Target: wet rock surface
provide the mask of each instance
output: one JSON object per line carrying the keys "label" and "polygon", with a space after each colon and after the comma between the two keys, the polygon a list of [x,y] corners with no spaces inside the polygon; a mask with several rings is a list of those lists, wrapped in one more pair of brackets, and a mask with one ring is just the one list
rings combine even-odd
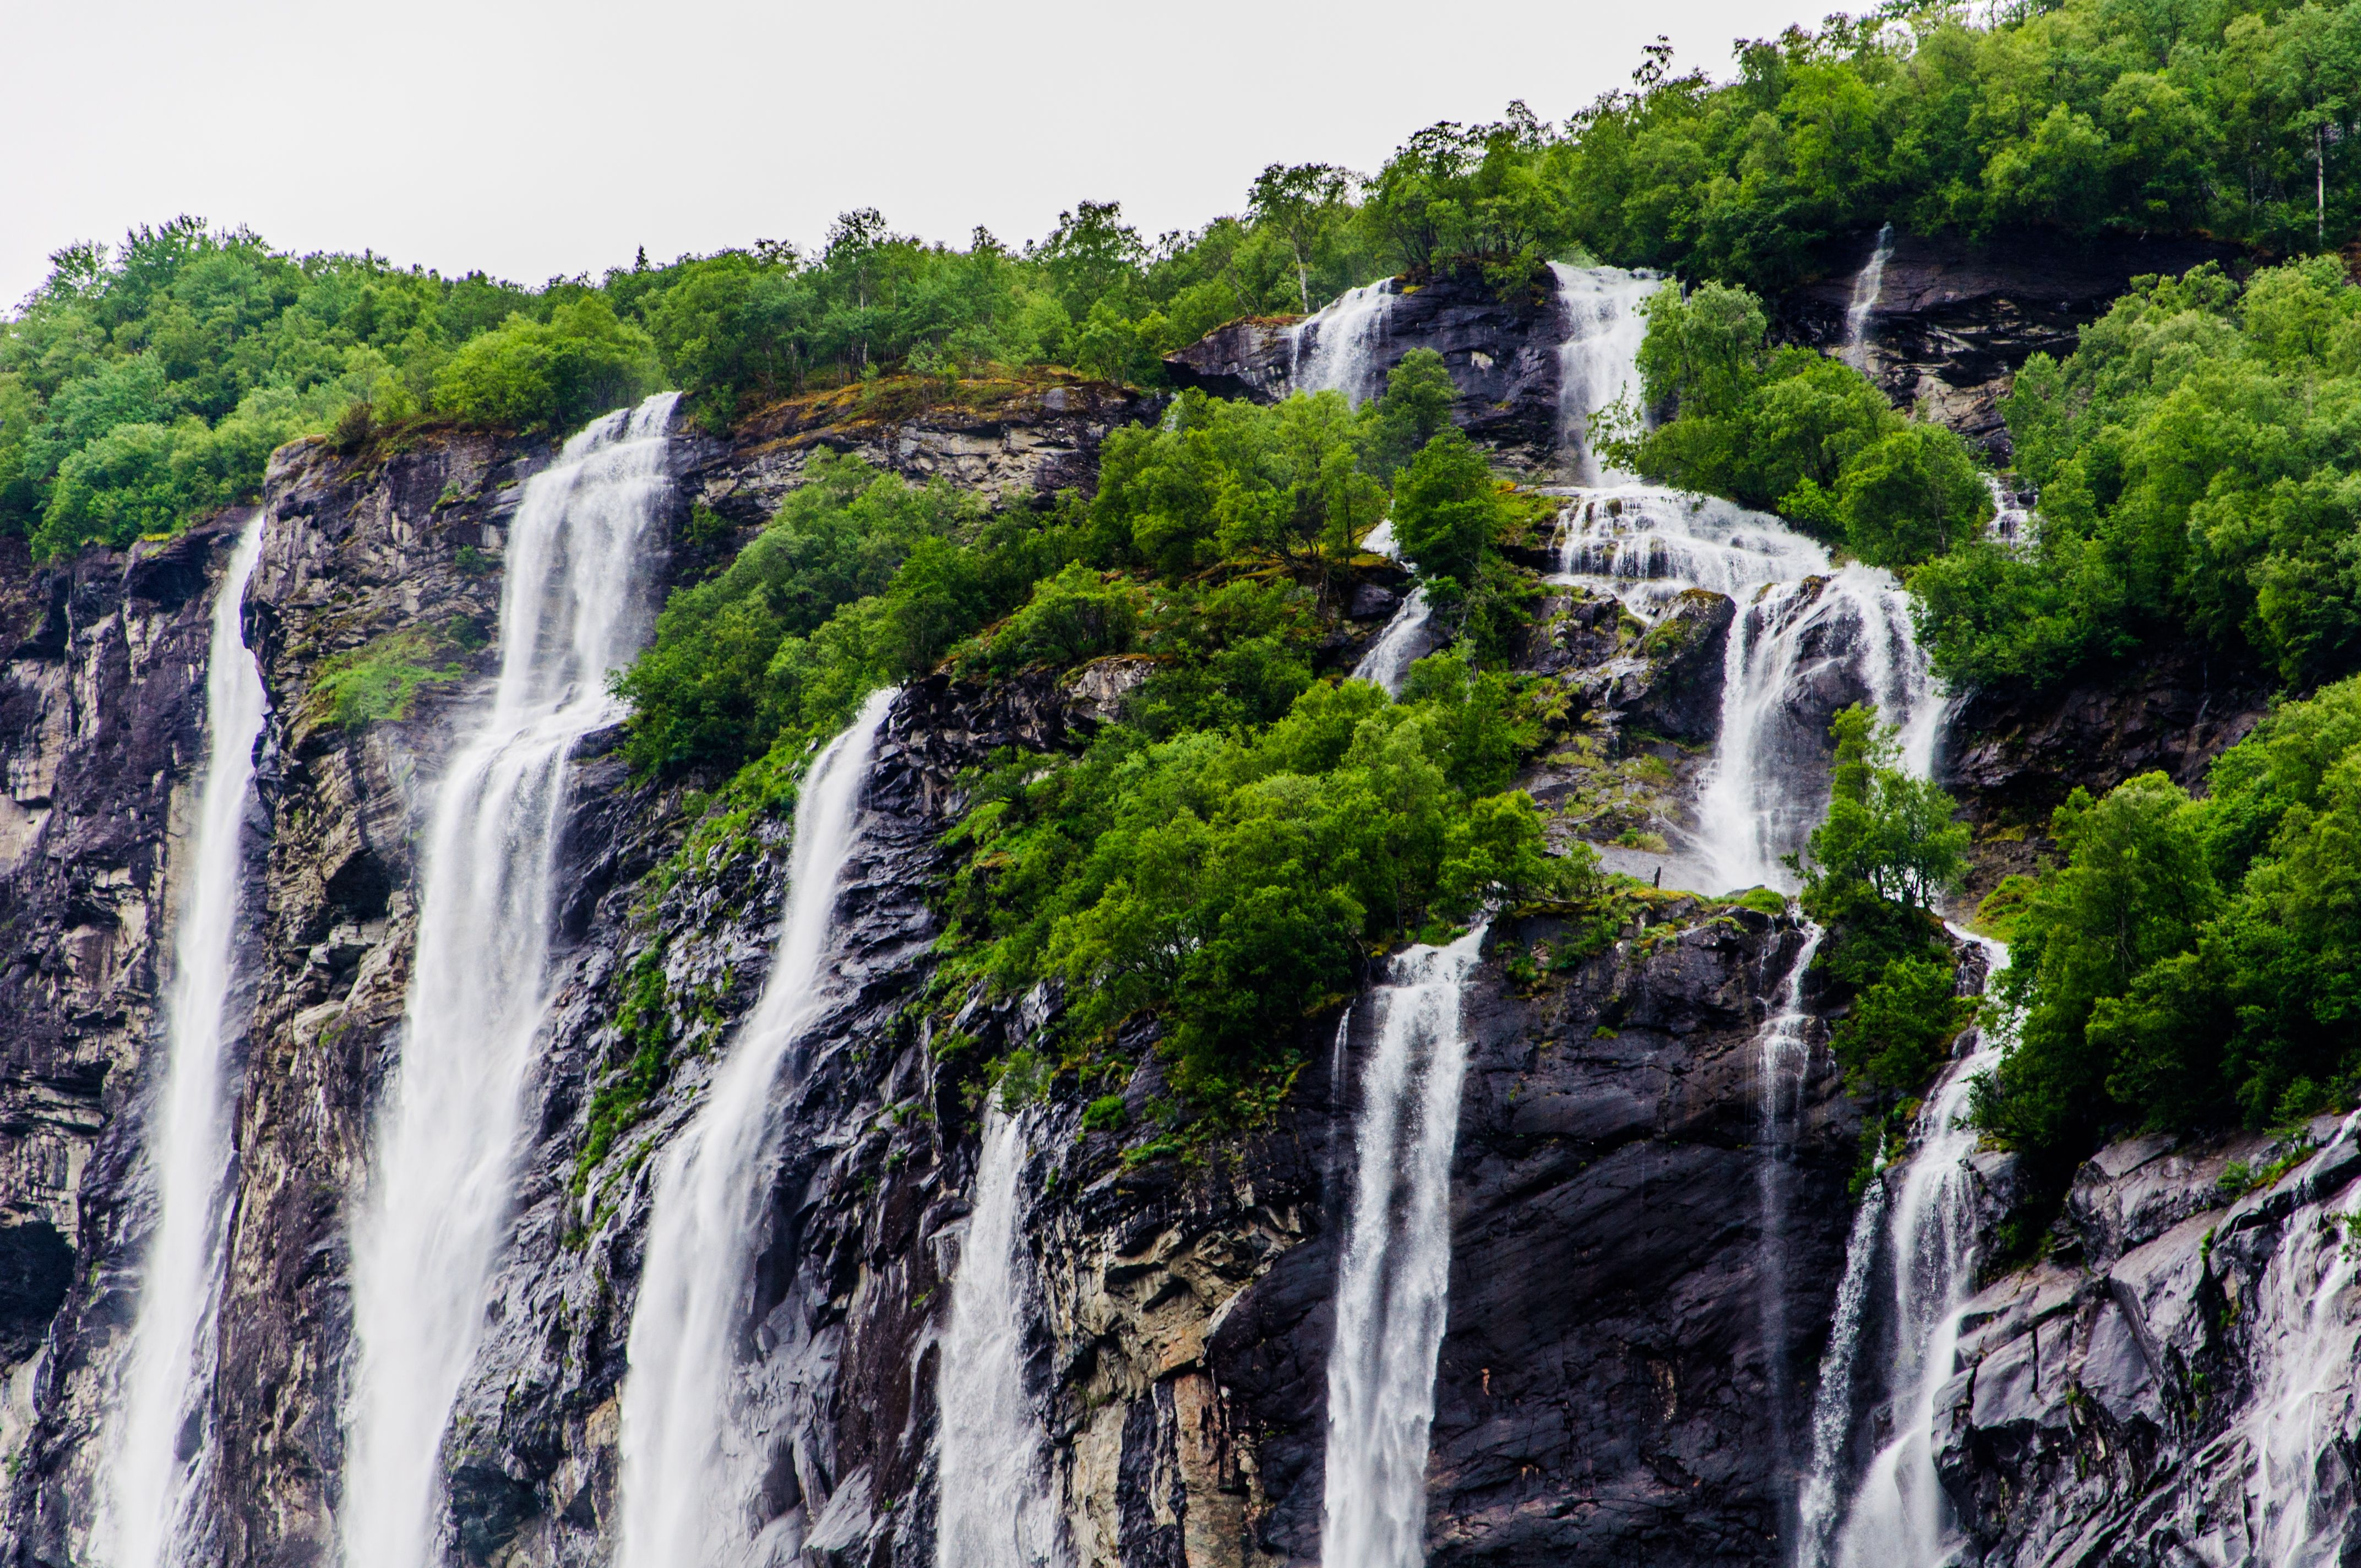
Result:
{"label": "wet rock surface", "polygon": [[[2180,273],[2208,261],[2234,262],[2243,254],[2233,247],[2194,240],[2113,237],[2082,242],[2047,233],[2004,234],[1978,246],[1954,236],[1897,235],[1866,324],[1864,367],[1898,404],[1949,424],[2004,462],[2010,444],[1998,404],[2016,369],[2036,351],[2062,358],[2073,349],[2080,328],[2103,315],[2136,275]],[[1824,275],[1772,301],[1777,335],[1832,350],[1844,344],[1855,283],[1876,245],[1873,233],[1827,247]]]}
{"label": "wet rock surface", "polygon": [[[2354,1207],[2361,1149],[2325,1117],[2294,1137],[2246,1136],[2184,1144],[2147,1136],[2103,1149],[2077,1176],[2052,1259],[2000,1279],[1969,1302],[1954,1375],[1938,1398],[1938,1475],[1982,1564],[2290,1562],[2290,1542],[2310,1536],[2301,1562],[2349,1562],[2361,1547],[2348,1439],[2353,1382],[2350,1271],[2340,1272],[2344,1210]],[[2318,1499],[2313,1516],[2294,1530],[2267,1506],[2266,1464],[2300,1471]]]}

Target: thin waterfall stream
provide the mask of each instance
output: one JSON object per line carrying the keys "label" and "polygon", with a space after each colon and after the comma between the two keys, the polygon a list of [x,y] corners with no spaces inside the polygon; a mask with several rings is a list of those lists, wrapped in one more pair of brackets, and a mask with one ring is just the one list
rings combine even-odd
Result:
{"label": "thin waterfall stream", "polygon": [[208,748],[173,942],[164,1067],[146,1115],[146,1158],[154,1186],[155,1223],[147,1246],[121,1383],[107,1419],[107,1453],[93,1557],[111,1568],[164,1568],[174,1561],[193,1474],[208,1444],[182,1460],[181,1435],[198,1401],[221,1276],[225,1188],[229,1176],[228,1096],[232,1052],[243,1031],[229,1016],[244,919],[245,831],[267,701],[259,670],[244,640],[243,602],[262,551],[266,517],[258,510],[239,533],[215,595],[211,614],[206,694]]}
{"label": "thin waterfall stream", "polygon": [[1608,267],[1581,268],[1553,261],[1552,268],[1568,333],[1559,350],[1558,447],[1569,476],[1576,485],[1596,486],[1631,482],[1634,476],[1605,470],[1589,449],[1588,417],[1623,400],[1637,406],[1643,400],[1636,360],[1646,328],[1644,303],[1666,281],[1660,273]]}
{"label": "thin waterfall stream", "polygon": [[[1817,1399],[1795,1557],[1802,1568],[1888,1568],[1895,1563],[1936,1565],[1951,1560],[1954,1527],[1934,1468],[1935,1405],[1938,1390],[1952,1374],[1960,1310],[1972,1291],[1976,1253],[1972,1176],[1966,1163],[1980,1135],[1963,1123],[1974,1079],[1996,1065],[2005,1042],[1998,1031],[1976,1026],[1928,1096],[1914,1131],[1914,1149],[1900,1173],[1882,1169],[1876,1179],[1883,1190],[1864,1205],[1852,1233]],[[1854,1480],[1845,1472],[1850,1435],[1861,1426],[1854,1398],[1872,1271],[1882,1266],[1892,1273],[1892,1351],[1883,1362],[1884,1422],[1892,1433]],[[2005,945],[1952,927],[1953,938],[1984,952],[1987,987],[2009,961]]]}
{"label": "thin waterfall stream", "polygon": [[1335,1328],[1329,1361],[1322,1554],[1323,1568],[1414,1568],[1422,1562],[1426,1508],[1425,1471],[1434,1402],[1435,1365],[1445,1324],[1451,1252],[1449,1216],[1450,1176],[1468,1046],[1463,1015],[1464,992],[1479,959],[1486,928],[1479,924],[1448,947],[1416,946],[1393,958],[1390,982],[1371,993],[1380,1011],[1378,1047],[1363,1074],[1355,1138],[1356,1166],[1348,1228],[1335,1290]]}
{"label": "thin waterfall stream", "polygon": [[1845,338],[1839,356],[1855,368],[1867,372],[1866,353],[1871,316],[1882,294],[1884,271],[1894,250],[1894,232],[1891,222],[1883,225],[1876,237],[1870,258],[1857,277],[1847,312]]}
{"label": "thin waterfall stream", "polygon": [[1048,1465],[1048,1438],[1040,1409],[1026,1382],[1025,1330],[1037,1299],[1023,1238],[1027,1202],[1023,1181],[1029,1126],[1027,1115],[1007,1113],[995,1093],[985,1116],[971,1213],[952,1286],[951,1307],[939,1365],[939,1497],[935,1553],[937,1568],[1039,1568],[1066,1560]]}
{"label": "thin waterfall stream", "polygon": [[423,905],[397,1069],[376,1120],[374,1164],[353,1233],[354,1367],[341,1528],[348,1568],[421,1568],[434,1558],[441,1443],[451,1409],[483,1327],[484,1292],[509,1217],[525,1080],[548,1004],[547,964],[569,760],[578,740],[620,717],[607,678],[635,652],[653,617],[646,583],[652,537],[668,487],[664,460],[676,393],[601,417],[566,444],[555,466],[528,480],[510,535],[500,616],[500,671],[485,717],[455,753],[437,789],[423,839]]}
{"label": "thin waterfall stream", "polygon": [[661,1156],[621,1395],[620,1568],[693,1568],[737,1561],[758,1523],[744,1517],[756,1480],[734,1397],[736,1355],[749,1307],[753,1242],[779,1144],[773,1093],[791,1051],[827,1005],[842,879],[864,828],[863,798],[877,742],[896,690],[873,692],[852,721],[813,760],[800,787],[794,822],[786,905],[761,1000],[707,1089],[696,1117]]}

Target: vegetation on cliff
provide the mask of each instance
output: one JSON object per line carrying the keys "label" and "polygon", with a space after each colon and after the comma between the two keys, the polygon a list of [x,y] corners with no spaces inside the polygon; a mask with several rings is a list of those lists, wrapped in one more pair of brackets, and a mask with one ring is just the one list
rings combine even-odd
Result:
{"label": "vegetation on cliff", "polygon": [[2067,1171],[2103,1136],[2125,1125],[2162,1129],[2229,1124],[2265,1127],[2352,1105],[2361,1091],[2361,1050],[2355,1038],[2361,932],[2361,680],[2348,680],[2281,707],[2213,764],[2205,798],[2194,799],[2161,774],[2137,776],[2097,799],[2077,789],[2052,824],[2064,862],[2042,876],[2014,918],[2015,958],[2002,993],[2017,1016],[2017,1043],[1976,1097],[1976,1118],[1996,1138]]}
{"label": "vegetation on cliff", "polygon": [[[729,567],[671,598],[653,644],[617,685],[634,703],[626,751],[643,772],[741,773],[724,800],[774,799],[811,741],[840,724],[868,690],[940,669],[976,679],[1060,673],[1115,653],[1137,678],[1123,713],[1073,755],[1014,754],[972,781],[972,807],[952,838],[961,865],[948,894],[947,976],[1015,994],[1047,978],[1067,982],[1076,1062],[1088,1064],[1134,1015],[1165,1019],[1177,1088],[1219,1119],[1246,1113],[1295,1060],[1305,1019],[1350,993],[1367,953],[1467,916],[1486,899],[1562,894],[1587,883],[1591,862],[1548,854],[1537,808],[1509,786],[1516,760],[1540,739],[1524,693],[1479,662],[1488,638],[1515,624],[1521,600],[1491,545],[1511,510],[1480,455],[1444,418],[1440,361],[1427,353],[1396,369],[1386,395],[1354,411],[1334,392],[1264,406],[1185,395],[1160,423],[1110,434],[1095,498],[990,516],[947,486],[913,487],[855,458],[815,455],[809,479]],[[1398,531],[1444,614],[1477,634],[1415,668],[1399,703],[1373,685],[1314,677],[1361,537],[1385,515],[1390,491]]]}

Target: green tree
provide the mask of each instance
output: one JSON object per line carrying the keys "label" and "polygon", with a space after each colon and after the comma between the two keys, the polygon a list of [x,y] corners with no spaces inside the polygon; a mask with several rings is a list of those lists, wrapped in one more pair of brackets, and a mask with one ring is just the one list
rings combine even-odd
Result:
{"label": "green tree", "polygon": [[1494,538],[1503,515],[1499,489],[1485,456],[1463,433],[1452,427],[1434,436],[1419,453],[1396,487],[1391,512],[1397,543],[1424,576],[1450,578],[1464,584],[1472,578],[1482,552]]}

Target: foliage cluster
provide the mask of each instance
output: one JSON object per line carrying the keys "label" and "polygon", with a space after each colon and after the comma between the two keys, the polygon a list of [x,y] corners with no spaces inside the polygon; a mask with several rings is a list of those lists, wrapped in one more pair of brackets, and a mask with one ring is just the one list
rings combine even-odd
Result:
{"label": "foliage cluster", "polygon": [[2005,404],[2020,473],[2040,488],[2038,529],[2029,544],[1972,540],[1914,574],[1923,635],[1942,674],[1971,683],[2053,681],[2088,663],[2197,635],[2224,655],[2268,667],[2297,690],[2353,672],[2361,658],[2361,295],[2334,258],[2317,258],[2258,271],[2242,287],[2210,266],[2178,279],[2139,279],[2062,364],[2038,354],[2026,364]]}
{"label": "foliage cluster", "polygon": [[2015,921],[2015,961],[2004,978],[2004,997],[2016,1012],[2015,1041],[1994,1075],[1978,1086],[1977,1120],[1997,1139],[2068,1169],[2114,1128],[2264,1127],[2351,1105],[2361,1082],[2355,1024],[2361,1008],[2361,680],[2349,680],[2279,708],[2212,768],[2209,795],[2196,801],[2159,773],[2135,777],[2097,799],[2077,789],[2052,823],[2064,861],[2041,876]]}
{"label": "foliage cluster", "polygon": [[1947,427],[1906,420],[1894,411],[1881,389],[1853,367],[1806,346],[1767,346],[1767,320],[1761,302],[1747,289],[1708,282],[1687,295],[1670,284],[1651,295],[1645,306],[1648,323],[1638,359],[1647,402],[1677,416],[1648,426],[1631,404],[1614,406],[1595,419],[1594,444],[1603,456],[1652,480],[1724,495],[1758,509],[1774,510],[1872,565],[1904,569],[1972,537],[1992,509],[1988,492],[1964,441]]}
{"label": "foliage cluster", "polygon": [[1807,842],[1803,908],[1827,930],[1817,962],[1830,983],[1852,998],[1852,1009],[1838,1027],[1832,1046],[1856,1084],[1891,1094],[1914,1094],[1923,1090],[1973,1008],[1955,996],[1956,967],[1933,905],[1964,873],[1969,829],[1951,821],[1955,802],[1929,780],[1913,776],[1901,764],[1896,731],[1879,723],[1872,708],[1855,705],[1837,713],[1830,729],[1836,744],[1828,814]]}
{"label": "foliage cluster", "polygon": [[[946,486],[914,487],[853,458],[818,454],[775,520],[714,577],[674,593],[649,651],[617,683],[633,706],[626,751],[642,772],[728,772],[774,781],[873,689],[941,667],[970,679],[1063,670],[1114,653],[1131,655],[1146,677],[1079,756],[1013,755],[973,783],[973,809],[953,837],[966,859],[952,894],[948,973],[1015,991],[1051,977],[1069,982],[1073,1037],[1093,1053],[1135,1014],[1164,1015],[1184,1099],[1224,1118],[1247,1115],[1283,1077],[1306,1017],[1348,990],[1371,949],[1466,916],[1484,900],[1579,890],[1588,867],[1547,853],[1536,808],[1508,785],[1517,757],[1540,739],[1524,695],[1481,664],[1482,626],[1508,626],[1522,603],[1492,544],[1511,507],[1477,452],[1447,422],[1448,378],[1432,353],[1396,368],[1386,394],[1356,411],[1333,392],[1267,407],[1186,394],[1159,424],[1111,433],[1094,498],[990,515]],[[1433,596],[1450,598],[1470,636],[1415,668],[1399,703],[1370,685],[1318,681],[1312,671],[1362,537],[1388,513]]]}

